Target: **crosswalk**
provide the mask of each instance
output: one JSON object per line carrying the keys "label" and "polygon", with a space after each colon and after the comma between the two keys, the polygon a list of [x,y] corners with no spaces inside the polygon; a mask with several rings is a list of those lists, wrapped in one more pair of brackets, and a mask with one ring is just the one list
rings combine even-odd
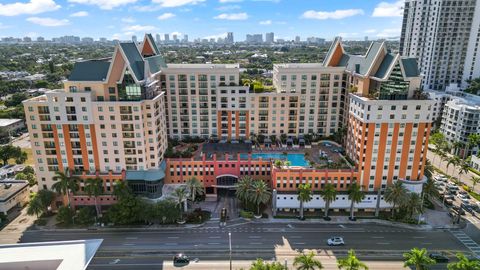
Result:
{"label": "crosswalk", "polygon": [[475,255],[480,256],[480,245],[478,244],[474,241],[466,234],[461,230],[450,230],[451,233],[462,243],[470,250],[475,254]]}

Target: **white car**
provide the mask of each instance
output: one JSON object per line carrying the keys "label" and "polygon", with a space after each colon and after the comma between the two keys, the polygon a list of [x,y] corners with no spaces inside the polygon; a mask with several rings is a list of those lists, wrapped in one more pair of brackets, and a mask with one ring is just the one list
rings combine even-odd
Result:
{"label": "white car", "polygon": [[463,200],[465,199],[468,200],[470,199],[470,196],[466,194],[459,194],[458,197]]}
{"label": "white car", "polygon": [[345,245],[344,241],[342,237],[332,237],[327,240],[327,244],[330,246],[334,246]]}

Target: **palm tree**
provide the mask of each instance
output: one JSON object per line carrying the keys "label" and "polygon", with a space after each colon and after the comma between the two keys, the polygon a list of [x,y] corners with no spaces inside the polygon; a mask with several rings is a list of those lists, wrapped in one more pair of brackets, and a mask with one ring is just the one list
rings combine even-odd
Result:
{"label": "palm tree", "polygon": [[467,143],[465,147],[463,155],[463,159],[465,159],[470,148],[471,147],[473,146],[474,147],[478,146],[480,143],[480,134],[479,134],[473,133],[475,134],[470,134],[467,139]]}
{"label": "palm tree", "polygon": [[249,196],[252,202],[256,205],[257,209],[257,214],[260,215],[260,205],[262,204],[266,204],[270,199],[271,193],[266,183],[260,180],[256,180],[258,181],[254,181],[251,187],[251,195]]}
{"label": "palm tree", "polygon": [[337,193],[334,185],[330,183],[327,183],[324,188],[324,189],[320,191],[320,194],[321,196],[325,202],[324,218],[326,219],[330,218],[328,216],[329,209],[330,207],[330,203],[336,199],[336,197]]}
{"label": "palm tree", "polygon": [[[448,170],[451,164],[452,166],[453,164],[453,168],[455,168],[460,162],[460,158],[457,156],[452,156],[447,159],[447,172],[448,174]],[[453,174],[450,175],[453,176]]]}
{"label": "palm tree", "polygon": [[404,206],[410,214],[410,218],[417,214],[422,213],[423,210],[422,205],[422,200],[419,194],[412,192],[413,193],[409,193],[407,201],[406,201]]}
{"label": "palm tree", "polygon": [[474,191],[474,188],[476,184],[480,183],[480,177],[473,176],[471,177],[472,185],[472,191]]}
{"label": "palm tree", "polygon": [[354,217],[354,207],[355,203],[359,203],[360,202],[364,199],[365,195],[361,190],[361,186],[360,186],[356,183],[354,183],[350,185],[348,189],[348,197],[351,202],[350,213],[350,219],[352,220],[356,219]]}
{"label": "palm tree", "polygon": [[279,262],[274,262],[270,263],[266,262],[262,259],[261,260],[260,258],[255,261],[254,261],[249,269],[252,270],[287,270],[287,268]]}
{"label": "palm tree", "polygon": [[459,154],[460,148],[463,148],[465,144],[463,142],[457,141],[453,143],[454,153],[455,157],[456,156]]}
{"label": "palm tree", "polygon": [[274,164],[275,167],[280,169],[284,164],[285,163],[281,160],[276,160],[275,159]]}
{"label": "palm tree", "polygon": [[[176,199],[176,203],[180,208],[181,213],[182,215],[185,210],[185,212],[187,211],[187,207],[186,203],[187,199],[187,195],[186,190],[184,186],[183,186],[176,188],[173,193],[173,195]],[[182,206],[183,203],[183,208]]]}
{"label": "palm tree", "polygon": [[101,210],[100,208],[99,210],[97,198],[102,194],[104,189],[103,186],[103,181],[101,178],[97,177],[98,178],[92,178],[86,179],[84,189],[86,193],[89,197],[94,197],[95,208],[97,216],[98,217],[100,216]]}
{"label": "palm tree", "polygon": [[300,204],[300,219],[303,220],[304,218],[304,203],[311,201],[313,197],[312,194],[311,184],[300,184],[297,190],[297,195],[298,193],[297,199],[299,200]]}
{"label": "palm tree", "polygon": [[457,253],[456,256],[458,260],[457,262],[453,262],[448,264],[447,266],[448,270],[467,270],[480,269],[480,261],[476,260],[471,260],[461,253]]}
{"label": "palm tree", "polygon": [[427,255],[427,250],[424,248],[420,249],[416,248],[412,248],[409,252],[403,254],[404,260],[404,267],[411,266],[415,266],[415,270],[426,270],[429,265],[433,265],[436,262]]}
{"label": "palm tree", "polygon": [[205,193],[203,185],[197,178],[193,177],[186,182],[187,188],[190,194],[191,198],[192,204],[196,204],[195,203],[196,196],[202,195]]}
{"label": "palm tree", "polygon": [[350,249],[352,250],[349,250],[348,255],[346,258],[341,258],[337,260],[337,265],[339,269],[352,270],[358,270],[362,269],[367,270],[369,269],[366,264],[365,264],[358,259],[355,254],[354,250]]}
{"label": "palm tree", "polygon": [[59,171],[55,172],[55,176],[53,176],[52,180],[57,182],[52,185],[52,189],[53,189],[58,193],[59,193],[67,197],[68,205],[69,208],[71,206],[70,201],[70,192],[74,193],[75,192],[79,190],[79,186],[78,183],[81,179],[79,177],[73,176],[70,175],[70,171],[66,170],[65,172],[61,172]]}
{"label": "palm tree", "polygon": [[319,260],[314,258],[315,254],[314,255],[313,251],[308,254],[303,253],[300,255],[295,257],[294,259],[293,266],[298,267],[295,269],[300,270],[310,270],[323,269],[323,265],[322,264]]}
{"label": "palm tree", "polygon": [[428,199],[432,199],[436,197],[438,197],[439,193],[437,187],[436,189],[435,184],[434,182],[430,177],[425,184],[423,186],[422,193],[422,197],[426,197]]}
{"label": "palm tree", "polygon": [[45,209],[37,193],[31,199],[28,206],[27,210],[27,214],[30,215],[36,215],[37,217],[37,218],[43,213]]}
{"label": "palm tree", "polygon": [[395,183],[387,188],[384,195],[385,201],[392,204],[392,218],[394,217],[395,211],[396,206],[402,205],[405,201],[407,197],[407,189],[402,185],[404,184],[400,181],[396,181]]}
{"label": "palm tree", "polygon": [[459,165],[458,176],[458,180],[461,181],[460,176],[460,175],[465,174],[467,174],[469,172],[470,166],[468,163],[462,160],[462,161],[459,162],[458,167]]}
{"label": "palm tree", "polygon": [[236,187],[236,196],[243,204],[244,208],[247,208],[247,203],[249,199],[251,192],[253,181],[253,179],[249,176],[244,176],[237,182]]}

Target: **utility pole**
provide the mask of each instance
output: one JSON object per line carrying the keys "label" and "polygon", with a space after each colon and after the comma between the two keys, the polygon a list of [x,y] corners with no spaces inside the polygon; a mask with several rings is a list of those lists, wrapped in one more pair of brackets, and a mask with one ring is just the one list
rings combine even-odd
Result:
{"label": "utility pole", "polygon": [[231,236],[231,232],[228,233],[229,237],[229,260],[230,270],[232,270],[232,249]]}

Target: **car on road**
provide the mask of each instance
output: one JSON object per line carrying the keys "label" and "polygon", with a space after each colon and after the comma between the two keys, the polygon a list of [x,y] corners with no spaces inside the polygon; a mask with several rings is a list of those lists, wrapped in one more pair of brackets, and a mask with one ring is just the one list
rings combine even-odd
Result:
{"label": "car on road", "polygon": [[460,192],[459,191],[458,197],[462,200],[466,199],[467,201],[468,199],[469,201],[470,197],[468,194],[464,194]]}
{"label": "car on road", "polygon": [[447,263],[449,262],[449,258],[443,255],[444,254],[436,253],[433,253],[429,254],[429,257],[434,260],[435,260],[436,263]]}
{"label": "car on road", "polygon": [[174,264],[179,263],[189,263],[190,261],[189,257],[182,253],[180,253],[176,254],[173,258],[173,262]]}
{"label": "car on road", "polygon": [[345,245],[344,241],[342,237],[332,237],[327,240],[327,244],[330,246],[334,246]]}
{"label": "car on road", "polygon": [[448,206],[453,206],[453,200],[450,199],[446,199],[445,201],[445,205]]}
{"label": "car on road", "polygon": [[434,175],[434,180],[443,182],[447,182],[448,180],[448,178],[446,176],[442,175],[436,175],[435,177]]}
{"label": "car on road", "polygon": [[450,183],[448,184],[447,185],[447,189],[452,190],[460,191],[459,190],[459,188],[456,184]]}
{"label": "car on road", "polygon": [[466,203],[462,203],[461,206],[461,208],[465,210],[467,212],[472,213],[473,211],[473,209],[471,205]]}
{"label": "car on road", "polygon": [[466,204],[468,204],[469,206],[470,202],[470,199],[466,198],[462,198],[461,201],[461,203]]}

